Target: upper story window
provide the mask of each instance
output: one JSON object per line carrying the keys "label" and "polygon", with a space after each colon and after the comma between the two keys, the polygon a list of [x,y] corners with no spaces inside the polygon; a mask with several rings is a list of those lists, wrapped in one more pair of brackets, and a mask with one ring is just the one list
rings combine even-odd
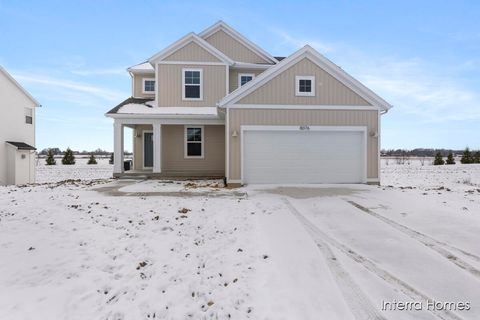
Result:
{"label": "upper story window", "polygon": [[25,123],[28,124],[33,124],[33,109],[29,108],[25,108]]}
{"label": "upper story window", "polygon": [[146,78],[144,79],[143,80],[143,93],[154,93],[155,91],[155,79],[151,78]]}
{"label": "upper story window", "polygon": [[295,79],[295,95],[298,96],[315,96],[315,77],[313,76],[296,76]]}
{"label": "upper story window", "polygon": [[203,69],[188,69],[184,68],[182,71],[182,100],[202,100],[203,96]]}
{"label": "upper story window", "polygon": [[255,78],[255,74],[251,74],[241,73],[238,76],[238,83],[239,87],[243,86],[243,85],[252,80]]}

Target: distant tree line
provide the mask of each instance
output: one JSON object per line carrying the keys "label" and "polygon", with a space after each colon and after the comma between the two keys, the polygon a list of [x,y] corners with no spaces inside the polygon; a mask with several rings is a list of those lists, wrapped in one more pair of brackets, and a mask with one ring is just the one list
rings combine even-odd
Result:
{"label": "distant tree line", "polygon": [[398,157],[434,157],[437,153],[441,153],[442,157],[447,157],[450,153],[455,156],[456,155],[462,155],[465,150],[443,149],[421,148],[417,148],[412,150],[404,149],[381,149],[381,156]]}
{"label": "distant tree line", "polygon": [[[79,151],[69,150],[75,155],[90,155],[94,154],[96,156],[109,156],[113,153],[112,152],[104,150],[100,148],[95,149],[97,150],[91,151],[82,150],[84,151]],[[49,154],[49,150],[54,156],[64,155],[64,154],[69,148],[63,151],[60,149],[55,147],[53,148],[46,148],[40,151],[39,154],[41,156],[46,156]],[[124,155],[130,155],[133,153],[125,151]]]}

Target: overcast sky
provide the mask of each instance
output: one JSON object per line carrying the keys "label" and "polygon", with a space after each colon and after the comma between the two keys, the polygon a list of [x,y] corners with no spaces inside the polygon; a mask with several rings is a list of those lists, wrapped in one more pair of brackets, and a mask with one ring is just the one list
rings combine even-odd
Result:
{"label": "overcast sky", "polygon": [[113,131],[112,120],[104,117],[104,113],[131,95],[130,77],[125,69],[146,59],[191,31],[199,32],[221,19],[275,56],[287,56],[308,43],[395,106],[382,119],[382,148],[414,148],[418,147],[449,148],[480,147],[480,1],[311,1],[123,1],[0,1],[0,63],[44,106],[37,110],[37,148],[69,146],[76,150],[101,148],[113,150]]}

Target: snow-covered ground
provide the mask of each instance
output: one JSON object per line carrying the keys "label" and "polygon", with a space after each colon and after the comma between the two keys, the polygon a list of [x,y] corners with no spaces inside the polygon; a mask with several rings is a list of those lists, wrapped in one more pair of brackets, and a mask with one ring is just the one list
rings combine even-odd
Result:
{"label": "snow-covered ground", "polygon": [[[343,319],[480,319],[480,165],[461,165],[438,167],[412,162],[409,166],[390,163],[382,168],[383,186],[348,185],[274,186],[249,186],[239,189],[223,189],[220,181],[187,181],[183,182],[112,180],[110,165],[59,167],[38,168],[39,181],[51,182],[27,187],[0,187],[0,319]],[[382,303],[416,302],[412,311],[382,310]],[[434,300],[440,303],[457,303],[457,310],[447,311],[429,307],[426,300]],[[84,181],[52,182],[57,179],[80,179]],[[469,303],[470,309],[462,311],[460,303]]]}
{"label": "snow-covered ground", "polygon": [[87,165],[88,158],[81,158],[77,157],[75,165],[61,165],[61,159],[56,159],[57,164],[53,166],[49,166],[45,165],[45,159],[40,159],[37,161],[36,172],[36,182],[39,183],[54,182],[66,180],[76,180],[107,179],[112,177],[113,173],[113,165],[110,165],[108,159],[97,159],[98,165]]}

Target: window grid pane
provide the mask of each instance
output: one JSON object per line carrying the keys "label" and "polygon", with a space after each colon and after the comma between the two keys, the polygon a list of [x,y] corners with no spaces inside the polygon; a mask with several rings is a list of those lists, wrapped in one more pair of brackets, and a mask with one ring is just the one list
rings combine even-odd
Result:
{"label": "window grid pane", "polygon": [[299,80],[299,91],[302,92],[311,92],[311,80],[310,80],[303,79]]}
{"label": "window grid pane", "polygon": [[155,81],[153,80],[145,80],[144,85],[144,91],[147,92],[153,92],[155,89]]}
{"label": "window grid pane", "polygon": [[252,76],[241,76],[241,86],[242,86],[253,79]]}

